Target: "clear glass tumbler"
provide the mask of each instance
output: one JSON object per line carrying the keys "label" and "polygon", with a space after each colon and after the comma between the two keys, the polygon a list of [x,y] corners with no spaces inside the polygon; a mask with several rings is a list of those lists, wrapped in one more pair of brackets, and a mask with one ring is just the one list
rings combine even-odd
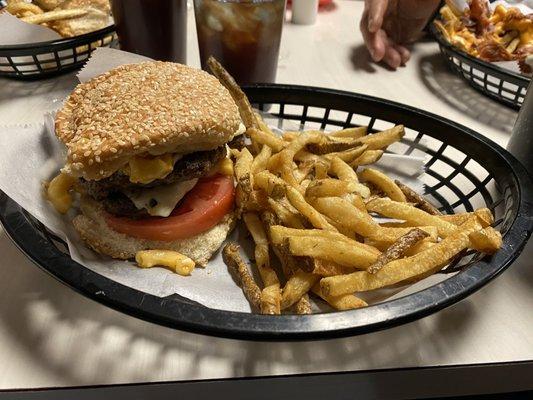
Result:
{"label": "clear glass tumbler", "polygon": [[285,11],[285,0],[194,0],[197,31],[202,68],[206,70],[206,60],[212,55],[226,68],[239,84],[256,83],[264,82],[269,83],[275,83],[281,37]]}

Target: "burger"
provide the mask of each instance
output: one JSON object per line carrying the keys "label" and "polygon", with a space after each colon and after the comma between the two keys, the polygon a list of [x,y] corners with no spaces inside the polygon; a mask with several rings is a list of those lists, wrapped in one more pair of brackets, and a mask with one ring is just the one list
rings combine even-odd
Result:
{"label": "burger", "polygon": [[119,259],[133,259],[138,251],[154,249],[178,251],[204,266],[213,253],[217,251],[234,225],[234,184],[227,144],[244,131],[238,109],[228,90],[206,72],[175,63],[161,62],[144,62],[119,67],[76,87],[56,116],[55,125],[56,135],[67,149],[66,162],[61,174],[72,177],[80,194],[80,214],[72,218],[73,225],[84,241],[95,251]]}

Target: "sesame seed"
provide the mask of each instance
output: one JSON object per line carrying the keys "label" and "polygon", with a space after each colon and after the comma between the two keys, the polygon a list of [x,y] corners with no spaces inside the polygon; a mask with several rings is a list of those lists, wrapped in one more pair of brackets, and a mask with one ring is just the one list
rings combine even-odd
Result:
{"label": "sesame seed", "polygon": [[[121,66],[76,87],[56,117],[56,134],[68,149],[68,162],[73,165],[75,161],[84,176],[90,179],[97,173],[88,167],[96,161],[101,167],[100,176],[109,176],[116,170],[118,165],[135,155],[144,153],[149,148],[162,153],[168,152],[179,146],[189,146],[193,151],[210,149],[225,143],[235,131],[240,122],[238,110],[229,93],[215,78],[205,72],[175,63],[157,62],[147,62]],[[197,143],[193,138],[202,132],[208,137]]]}

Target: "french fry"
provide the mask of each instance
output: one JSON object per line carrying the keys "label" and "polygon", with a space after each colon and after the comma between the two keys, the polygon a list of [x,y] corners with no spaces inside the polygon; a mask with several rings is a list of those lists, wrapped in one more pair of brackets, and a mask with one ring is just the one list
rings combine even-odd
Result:
{"label": "french fry", "polygon": [[506,50],[510,53],[513,53],[517,48],[521,41],[521,39],[517,37],[517,38],[512,39],[512,41],[506,46]]}
{"label": "french fry", "polygon": [[278,258],[282,268],[283,272],[286,277],[290,277],[298,268],[295,261],[293,257],[291,257],[283,246],[273,243],[271,238],[270,231],[271,227],[279,224],[280,220],[272,211],[266,210],[261,215],[261,220],[263,223],[272,249]]}
{"label": "french fry", "polygon": [[298,166],[297,170],[293,171],[295,178],[300,184],[301,186],[302,181],[306,179],[314,168],[314,163],[312,162],[303,162]]}
{"label": "french fry", "polygon": [[349,165],[340,158],[335,156],[335,157],[330,158],[330,172],[336,176],[341,180],[346,182],[355,183],[355,189],[354,191],[364,198],[368,198],[370,195],[370,191],[368,187],[362,184],[358,184],[359,180],[357,175],[351,166]]}
{"label": "french fry", "polygon": [[328,222],[321,214],[305,201],[304,197],[295,189],[288,186],[285,188],[287,197],[293,206],[315,227],[321,229],[333,231],[337,231],[337,229]]}
{"label": "french fry", "polygon": [[272,197],[276,196],[276,193],[284,192],[291,204],[314,226],[321,229],[336,231],[334,227],[326,221],[326,219],[305,201],[304,197],[295,189],[287,184],[281,179],[266,171],[260,173],[255,175],[255,180],[258,186],[267,192]]}
{"label": "french fry", "polygon": [[[414,245],[409,249],[405,252],[405,256],[410,256],[418,253],[427,249],[435,244],[437,242],[433,238],[427,237]],[[378,240],[366,239],[364,243],[377,249],[382,252],[384,252],[395,242],[386,242]]]}
{"label": "french fry", "polygon": [[469,235],[471,247],[480,252],[488,254],[494,254],[502,245],[502,238],[501,233],[497,231],[491,227],[487,227],[482,230],[473,232]]}
{"label": "french fry", "polygon": [[255,112],[254,113],[259,129],[269,134],[275,135],[274,133],[268,126],[264,121],[262,117],[259,113]]}
{"label": "french fry", "polygon": [[314,174],[316,179],[327,179],[328,177],[329,164],[324,162],[316,162],[314,166],[314,170],[315,170]]}
{"label": "french fry", "polygon": [[282,135],[282,139],[285,141],[290,142],[297,138],[299,136],[300,132],[294,131],[285,131]]}
{"label": "french fry", "polygon": [[434,206],[422,196],[417,193],[408,186],[403,184],[397,180],[394,180],[395,183],[403,193],[407,202],[413,203],[419,208],[428,213],[432,215],[441,215],[441,212]]}
{"label": "french fry", "polygon": [[324,179],[317,179],[311,182],[307,188],[305,194],[306,197],[319,197],[342,196],[354,192],[356,189],[356,183],[352,182],[350,183],[336,179],[328,178]]}
{"label": "french fry", "polygon": [[268,205],[268,199],[266,195],[263,191],[257,190],[252,190],[245,204],[244,209],[248,211],[261,211],[265,209]]}
{"label": "french fry", "polygon": [[392,128],[373,134],[364,136],[358,139],[359,144],[366,144],[369,150],[378,150],[383,149],[393,143],[397,142],[401,140],[405,134],[404,125],[397,125]]}
{"label": "french fry", "polygon": [[251,173],[251,168],[253,160],[253,157],[248,149],[244,148],[235,162],[234,171],[237,182],[236,193],[236,200],[238,216],[240,214],[247,204],[253,189],[253,176]]}
{"label": "french fry", "polygon": [[430,248],[413,256],[400,259],[391,262],[387,264],[379,271],[375,274],[371,274],[365,271],[357,272],[345,275],[322,278],[320,282],[321,289],[326,295],[335,296],[357,292],[362,292],[392,285],[405,280],[414,276],[420,275],[452,259],[455,255],[469,246],[470,242],[469,235],[482,228],[476,218],[473,218],[460,226],[458,230]]}
{"label": "french fry", "polygon": [[272,198],[277,199],[281,198],[285,196],[285,187],[287,184],[280,178],[267,171],[263,171],[254,175],[254,188],[261,189],[266,192],[268,196]]}
{"label": "french fry", "polygon": [[252,163],[251,170],[252,173],[255,174],[262,171],[266,169],[268,161],[270,158],[272,154],[272,149],[267,145],[263,145],[260,152],[259,153],[254,159]]}
{"label": "french fry", "polygon": [[406,203],[398,202],[389,199],[381,198],[374,198],[366,203],[368,210],[382,215],[388,217],[407,221],[414,224],[420,225],[422,224],[437,227],[440,236],[446,237],[453,233],[458,227],[441,219],[437,216],[431,215],[424,211],[416,208]]}
{"label": "french fry", "polygon": [[9,13],[18,17],[23,16],[26,12],[30,15],[34,15],[43,14],[43,10],[37,5],[21,1],[19,2],[11,2],[6,6],[5,10]]}
{"label": "french fry", "polygon": [[310,272],[316,275],[324,277],[329,276],[341,275],[347,273],[352,272],[351,269],[342,266],[338,264],[332,262],[328,262],[320,259],[316,259],[313,264],[313,268]]}
{"label": "french fry", "polygon": [[356,158],[360,156],[368,149],[368,145],[361,145],[350,149],[339,152],[330,153],[323,156],[330,161],[333,157],[337,157],[344,161],[344,162],[349,163],[356,159]]}
{"label": "french fry", "polygon": [[281,296],[280,287],[279,283],[268,286],[264,288],[261,293],[261,297],[260,306],[261,314],[275,315],[279,315],[281,312],[280,306]]}
{"label": "french fry", "polygon": [[367,127],[351,127],[353,128],[348,128],[337,131],[332,132],[328,135],[331,137],[348,138],[356,139],[365,136],[367,133]]}
{"label": "french fry", "polygon": [[277,225],[275,226],[270,226],[270,237],[272,242],[276,244],[283,244],[287,238],[293,237],[302,238],[306,237],[322,239],[331,243],[337,243],[342,242],[356,249],[360,249],[363,251],[373,253],[377,258],[381,253],[374,248],[346,237],[340,233],[316,229],[295,229]]}
{"label": "french fry", "polygon": [[[362,247],[364,245],[355,241],[351,245],[345,241],[334,243],[324,238],[316,237],[289,237],[286,240],[290,254],[297,256],[307,256],[333,262],[348,267],[360,269],[365,269],[377,261],[377,254]],[[359,246],[354,245],[359,243]]]}
{"label": "french fry", "polygon": [[89,11],[86,9],[69,9],[67,10],[56,10],[21,18],[25,22],[35,24],[41,24],[47,22],[76,18],[86,15]]}
{"label": "french fry", "polygon": [[[369,214],[360,210],[345,199],[334,197],[317,198],[312,205],[320,212],[345,228],[352,231],[366,238],[391,244],[400,237],[409,232],[410,228],[387,228],[379,226],[372,218]],[[419,228],[430,234],[432,238],[436,240],[438,227],[430,226],[419,226]]]}
{"label": "french fry", "polygon": [[279,284],[279,280],[275,272],[270,266],[269,249],[267,236],[262,223],[256,213],[244,213],[243,218],[248,230],[251,234],[255,243],[255,252],[254,252],[256,264],[263,282],[264,287],[273,286],[271,285]]}
{"label": "french fry", "polygon": [[261,309],[261,291],[253,279],[239,252],[239,247],[236,243],[230,242],[224,246],[222,253],[224,261],[228,268],[233,271],[237,278],[245,296],[250,303],[253,309],[260,311]]}
{"label": "french fry", "polygon": [[427,232],[414,228],[405,235],[401,237],[379,256],[376,262],[370,266],[367,270],[370,274],[375,274],[386,264],[403,256],[408,250],[423,239],[429,236]]}
{"label": "french fry", "polygon": [[368,168],[359,173],[360,178],[364,181],[371,183],[386,194],[389,198],[395,201],[402,202],[407,202],[404,194],[399,187],[395,184],[393,180],[386,175],[380,171]]}
{"label": "french fry", "polygon": [[372,164],[376,163],[382,156],[384,151],[380,150],[367,150],[360,156],[355,159],[349,164],[352,168],[356,168],[360,166]]}
{"label": "french fry", "polygon": [[351,183],[358,183],[359,181],[358,177],[354,170],[345,162],[341,158],[337,156],[332,156],[330,159],[330,171],[333,175],[337,176],[340,180]]}
{"label": "french fry", "polygon": [[349,294],[337,296],[328,296],[322,293],[319,282],[312,287],[312,292],[323,299],[335,309],[340,311],[345,310],[355,309],[368,306],[366,302],[352,294]]}
{"label": "french fry", "polygon": [[233,78],[214,57],[210,56],[207,63],[211,71],[217,78],[223,86],[227,88],[238,107],[241,118],[246,128],[259,128],[255,114],[247,97]]}
{"label": "french fry", "polygon": [[294,213],[289,210],[279,201],[272,199],[268,199],[268,203],[270,207],[275,213],[284,225],[293,228],[298,228],[303,229],[304,225],[302,220],[299,215]]}
{"label": "french fry", "polygon": [[307,293],[306,293],[298,300],[294,306],[296,313],[300,315],[311,314],[312,310],[311,309],[311,305],[309,301],[309,297]]}
{"label": "french fry", "polygon": [[294,304],[311,289],[314,284],[318,282],[319,277],[309,273],[303,272],[305,271],[298,270],[289,278],[282,290],[281,307],[282,310],[288,308]]}
{"label": "french fry", "polygon": [[360,145],[357,139],[353,140],[349,140],[337,141],[324,137],[323,140],[315,143],[307,144],[307,150],[312,153],[319,155],[325,155],[325,154],[341,152],[352,149]]}
{"label": "french fry", "polygon": [[364,202],[361,196],[355,193],[350,193],[341,197],[349,202],[361,211],[366,213],[366,207]]}
{"label": "french fry", "polygon": [[[474,214],[479,218],[479,222],[485,227],[492,225],[494,222],[494,217],[491,211],[487,208],[479,208],[473,212],[469,212],[454,214],[440,214],[436,216],[442,220],[451,223],[458,226],[470,219]],[[416,226],[417,223],[406,221],[401,222],[388,222],[380,224],[381,226],[392,227],[409,227]]]}
{"label": "french fry", "polygon": [[[322,156],[311,153],[305,150],[301,150],[296,153],[296,155],[295,153],[294,160],[302,162],[317,163],[323,163],[327,164],[328,162],[327,156]],[[337,154],[339,153],[334,153]]]}
{"label": "french fry", "polygon": [[247,131],[247,135],[251,137],[252,141],[268,146],[273,150],[277,152],[281,151],[286,145],[284,141],[273,133],[262,130],[255,128],[248,128]]}

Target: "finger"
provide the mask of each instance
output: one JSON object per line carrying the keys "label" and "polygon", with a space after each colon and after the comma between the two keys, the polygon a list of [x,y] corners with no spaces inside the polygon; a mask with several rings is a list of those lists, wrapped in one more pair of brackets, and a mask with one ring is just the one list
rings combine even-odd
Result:
{"label": "finger", "polygon": [[362,25],[361,29],[366,46],[369,51],[372,58],[376,63],[382,60],[385,54],[386,44],[387,37],[385,32],[381,30],[376,33],[372,33],[368,31],[367,27]]}
{"label": "finger", "polygon": [[391,45],[390,45],[386,47],[385,54],[384,53],[383,61],[393,69],[397,69],[401,64],[401,57],[399,52]]}
{"label": "finger", "polygon": [[378,32],[381,27],[383,23],[384,16],[388,5],[388,0],[365,0],[365,7],[368,11],[368,28],[369,32],[374,33]]}
{"label": "finger", "polygon": [[405,47],[401,45],[395,44],[393,45],[394,49],[400,54],[401,60],[401,65],[405,65],[410,58],[411,55],[409,50]]}

